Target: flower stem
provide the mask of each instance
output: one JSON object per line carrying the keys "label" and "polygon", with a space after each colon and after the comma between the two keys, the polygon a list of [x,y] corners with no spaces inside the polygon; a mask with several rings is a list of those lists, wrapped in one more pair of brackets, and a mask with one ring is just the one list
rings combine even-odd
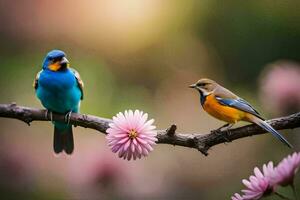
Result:
{"label": "flower stem", "polygon": [[291,186],[292,189],[296,200],[298,200],[298,197],[296,189],[294,183],[292,183]]}
{"label": "flower stem", "polygon": [[288,197],[284,196],[284,195],[277,192],[274,192],[275,196],[276,195],[282,199],[289,200],[293,200]]}

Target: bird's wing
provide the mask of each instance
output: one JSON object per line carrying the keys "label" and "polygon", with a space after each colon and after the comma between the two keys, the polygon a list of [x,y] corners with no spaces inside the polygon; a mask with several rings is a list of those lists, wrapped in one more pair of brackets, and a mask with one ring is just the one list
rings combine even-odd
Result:
{"label": "bird's wing", "polygon": [[261,119],[263,119],[260,115],[248,102],[243,99],[239,98],[236,99],[224,98],[217,96],[216,95],[216,99],[220,104],[231,107],[241,110],[248,113],[252,114]]}
{"label": "bird's wing", "polygon": [[83,94],[84,83],[83,82],[80,76],[80,75],[75,69],[71,68],[70,67],[71,70],[74,74],[78,84],[79,88],[81,92],[81,100],[82,100],[84,95]]}
{"label": "bird's wing", "polygon": [[33,85],[34,89],[36,90],[38,87],[38,82],[40,75],[42,71],[42,70],[38,72],[34,80]]}

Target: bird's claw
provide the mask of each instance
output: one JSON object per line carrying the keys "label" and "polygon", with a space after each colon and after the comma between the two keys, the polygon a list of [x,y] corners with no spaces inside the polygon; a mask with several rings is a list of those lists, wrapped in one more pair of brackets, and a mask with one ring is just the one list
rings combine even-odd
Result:
{"label": "bird's claw", "polygon": [[213,134],[220,135],[221,131],[220,129],[217,129],[209,131],[212,133],[210,134]]}
{"label": "bird's claw", "polygon": [[50,114],[50,121],[53,122],[53,115],[52,111],[51,111],[47,109],[46,108],[45,117],[47,120],[48,118],[48,114]]}
{"label": "bird's claw", "polygon": [[70,120],[72,112],[73,111],[71,111],[67,113],[64,118],[66,123],[67,123],[68,126],[70,124]]}
{"label": "bird's claw", "polygon": [[[226,142],[230,142],[232,141],[228,138],[229,134],[229,130],[227,129],[222,131],[220,127],[219,129],[211,130],[212,135],[213,134],[217,134],[216,135],[221,137],[224,138],[224,139]],[[224,131],[226,131],[226,134],[221,133]]]}
{"label": "bird's claw", "polygon": [[226,141],[227,142],[231,142],[233,141],[229,138],[230,134],[230,133],[229,129],[226,129],[226,135],[223,135],[223,137]]}

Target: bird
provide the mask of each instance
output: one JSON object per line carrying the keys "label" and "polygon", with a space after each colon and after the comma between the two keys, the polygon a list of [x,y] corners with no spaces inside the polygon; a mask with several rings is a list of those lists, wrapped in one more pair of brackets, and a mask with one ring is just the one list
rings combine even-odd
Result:
{"label": "bird", "polygon": [[[69,123],[70,121],[71,113],[79,113],[81,99],[83,101],[83,89],[84,85],[78,72],[74,69],[70,68],[70,64],[64,51],[54,49],[48,52],[43,61],[42,70],[38,72],[34,80],[33,86],[37,97],[46,109],[46,118],[49,112],[51,120],[54,125],[53,150],[57,154],[64,152],[67,154],[72,154],[74,149],[74,143],[72,127]],[[52,121],[52,112],[65,115],[65,122]]]}
{"label": "bird", "polygon": [[228,123],[215,130],[219,131],[224,128],[228,130],[232,126],[239,121],[244,121],[256,124],[268,132],[269,132],[283,143],[292,149],[292,145],[277,131],[271,126],[265,120],[253,106],[245,100],[241,98],[232,92],[227,89],[223,87],[213,80],[206,78],[203,78],[188,87],[198,90],[200,94],[200,102],[204,110],[213,117]]}

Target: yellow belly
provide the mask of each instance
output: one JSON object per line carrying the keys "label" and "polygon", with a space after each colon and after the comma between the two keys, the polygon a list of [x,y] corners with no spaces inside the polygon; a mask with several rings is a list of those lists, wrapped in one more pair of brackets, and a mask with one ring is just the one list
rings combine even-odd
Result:
{"label": "yellow belly", "polygon": [[203,105],[203,109],[208,113],[214,117],[220,120],[224,121],[228,123],[236,123],[236,122],[244,119],[247,117],[247,113],[246,113],[243,111],[227,106],[222,105],[217,101],[213,95],[210,95],[206,97],[206,100],[204,104]]}

